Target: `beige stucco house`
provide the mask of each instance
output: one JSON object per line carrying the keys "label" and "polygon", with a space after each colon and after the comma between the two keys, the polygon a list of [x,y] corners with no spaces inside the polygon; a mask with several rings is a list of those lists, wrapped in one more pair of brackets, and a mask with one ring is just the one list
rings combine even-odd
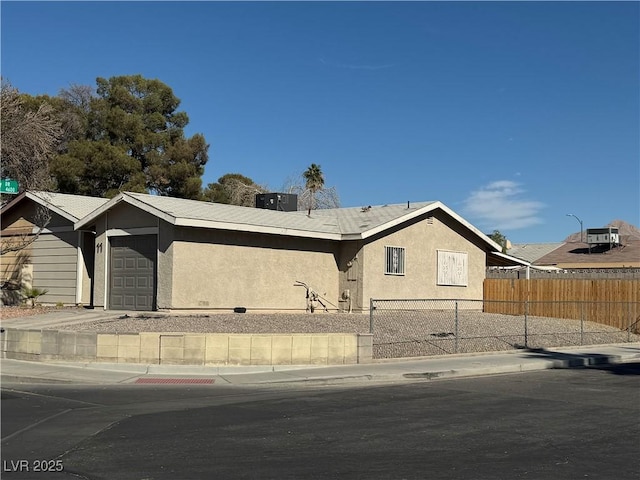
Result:
{"label": "beige stucco house", "polygon": [[41,302],[51,304],[60,303],[66,305],[91,304],[93,268],[94,236],[92,231],[74,230],[74,223],[108,201],[107,199],[36,191],[24,192],[2,207],[0,214],[2,251],[16,247],[26,247],[3,254],[0,258],[0,270],[2,289],[2,304],[18,303],[21,299],[20,291],[23,287],[47,290],[46,294],[39,298]]}
{"label": "beige stucco house", "polygon": [[368,207],[303,211],[285,212],[123,192],[74,223],[76,231],[95,230],[93,299],[95,306],[107,309],[147,310],[211,310],[228,311],[245,308],[252,311],[301,312],[311,307],[333,311],[367,312],[371,298],[440,298],[481,299],[486,266],[513,262],[512,258],[500,253],[501,247],[449,208],[437,201]]}

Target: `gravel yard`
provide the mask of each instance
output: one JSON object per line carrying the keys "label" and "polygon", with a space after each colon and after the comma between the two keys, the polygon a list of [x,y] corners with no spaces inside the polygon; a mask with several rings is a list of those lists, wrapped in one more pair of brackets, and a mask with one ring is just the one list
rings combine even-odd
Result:
{"label": "gravel yard", "polygon": [[49,307],[37,306],[34,308],[30,307],[18,306],[2,306],[0,309],[0,319],[4,320],[8,319],[39,315],[48,313],[52,311],[56,310],[56,307]]}
{"label": "gravel yard", "polygon": [[[457,323],[451,310],[412,310],[408,311],[377,311],[374,317],[374,358],[395,358],[433,355],[510,350],[523,347],[540,348],[612,343],[639,342],[640,336],[597,323],[545,317],[528,317],[526,327],[524,317],[469,310],[459,311]],[[131,315],[114,313],[111,317],[90,321],[64,320],[49,329],[111,333],[155,332],[268,334],[289,333],[370,333],[370,314],[305,313],[295,314],[273,313],[232,313],[183,316],[150,312]],[[44,307],[33,309],[3,307],[0,312],[3,319],[54,312],[60,309]]]}
{"label": "gravel yard", "polygon": [[[470,311],[460,313],[457,326],[450,311],[413,311],[410,316],[399,313],[375,317],[374,358],[393,358],[462,353],[510,350],[527,346],[531,348],[544,348],[588,344],[636,342],[640,340],[639,336],[596,323],[544,317],[528,317],[526,326],[527,336],[525,340],[525,326],[523,317]],[[133,316],[62,326],[58,329],[109,333],[150,332],[220,333],[369,333],[369,314],[334,314],[326,313],[304,314],[248,314],[220,314],[189,316],[174,316],[155,314]]]}
{"label": "gravel yard", "polygon": [[332,314],[328,313],[310,314],[266,314],[248,313],[246,314],[220,314],[189,316],[168,316],[151,314],[84,323],[66,326],[59,329],[90,331],[106,333],[145,332],[224,333],[369,333],[369,314]]}

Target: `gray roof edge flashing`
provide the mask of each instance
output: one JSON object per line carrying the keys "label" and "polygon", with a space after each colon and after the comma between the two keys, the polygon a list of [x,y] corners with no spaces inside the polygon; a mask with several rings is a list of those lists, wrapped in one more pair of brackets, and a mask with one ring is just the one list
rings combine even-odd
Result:
{"label": "gray roof edge flashing", "polygon": [[[362,240],[373,236],[425,214],[439,209],[452,218],[478,237],[496,251],[500,251],[501,247],[468,222],[454,212],[440,201],[415,202],[422,206],[411,208],[407,206],[408,211],[364,231],[347,231],[339,226],[336,232],[326,231],[316,228],[311,224],[308,229],[301,229],[299,225],[292,226],[272,224],[261,224],[190,217],[172,214],[149,201],[150,194],[139,194],[131,192],[122,192],[115,197],[74,224],[76,230],[80,229],[88,224],[123,201],[146,212],[162,219],[175,226],[217,229],[250,232],[338,241],[347,240]],[[339,212],[343,212],[348,209],[332,209],[320,215],[318,219],[335,218],[339,222]],[[302,215],[298,212],[276,212],[280,215]],[[233,208],[252,208],[219,204],[215,205]],[[355,210],[361,207],[348,207],[349,212]],[[403,204],[394,204],[397,208]]]}

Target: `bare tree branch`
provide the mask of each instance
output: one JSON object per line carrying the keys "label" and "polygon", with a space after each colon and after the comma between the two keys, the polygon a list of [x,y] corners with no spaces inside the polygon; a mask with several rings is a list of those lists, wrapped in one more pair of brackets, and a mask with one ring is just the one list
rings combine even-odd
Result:
{"label": "bare tree branch", "polygon": [[268,191],[265,187],[255,184],[247,184],[235,179],[231,179],[224,184],[224,187],[228,194],[232,205],[236,205],[254,207],[255,205],[255,195],[257,194],[264,193]]}
{"label": "bare tree branch", "polygon": [[33,216],[30,220],[34,227],[26,229],[17,229],[15,235],[5,235],[4,232],[0,241],[0,256],[13,252],[18,252],[25,249],[35,242],[51,221],[51,212],[46,206],[38,205]]}
{"label": "bare tree branch", "polygon": [[1,142],[1,154],[0,175],[18,180],[21,191],[44,189],[50,184],[50,178],[48,164],[49,157],[53,152],[61,134],[60,124],[55,116],[52,106],[43,103],[35,112],[24,108],[23,101],[17,89],[8,84],[3,82],[1,87],[0,106],[1,129],[2,133]]}
{"label": "bare tree branch", "polygon": [[323,209],[340,208],[340,200],[339,195],[335,187],[323,187],[314,191],[306,187],[306,182],[302,173],[298,173],[287,178],[282,188],[282,192],[298,195],[298,210],[306,210],[308,206],[313,205],[314,208]]}

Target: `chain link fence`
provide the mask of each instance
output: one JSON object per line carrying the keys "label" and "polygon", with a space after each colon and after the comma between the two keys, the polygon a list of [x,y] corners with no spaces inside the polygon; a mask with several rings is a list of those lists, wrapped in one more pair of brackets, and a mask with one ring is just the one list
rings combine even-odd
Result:
{"label": "chain link fence", "polygon": [[509,350],[523,348],[542,348],[640,341],[640,304],[636,302],[514,302],[471,300],[408,299],[404,300],[380,300],[372,299],[370,307],[370,331],[373,335],[373,358],[394,358]]}

